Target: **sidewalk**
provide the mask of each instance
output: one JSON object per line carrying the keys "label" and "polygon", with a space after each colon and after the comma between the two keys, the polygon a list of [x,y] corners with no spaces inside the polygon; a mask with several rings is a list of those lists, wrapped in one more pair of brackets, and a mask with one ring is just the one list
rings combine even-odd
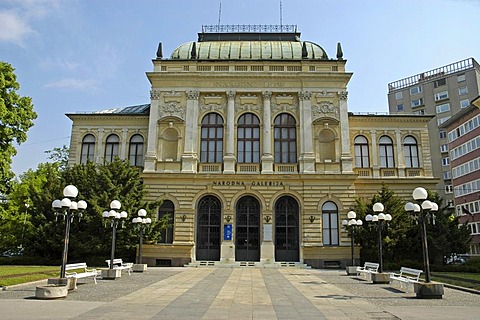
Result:
{"label": "sidewalk", "polygon": [[374,285],[347,275],[343,270],[326,270],[285,268],[279,269],[242,267],[244,268],[149,268],[147,273],[124,274],[116,280],[99,280],[96,286],[91,279],[86,279],[86,283],[80,283],[77,290],[71,291],[64,300],[35,300],[35,288],[38,283],[14,287],[0,292],[0,319],[7,319],[181,319],[364,319],[480,319],[480,296],[446,287],[444,299],[432,300],[416,299],[414,293],[405,294],[392,289],[387,285]]}

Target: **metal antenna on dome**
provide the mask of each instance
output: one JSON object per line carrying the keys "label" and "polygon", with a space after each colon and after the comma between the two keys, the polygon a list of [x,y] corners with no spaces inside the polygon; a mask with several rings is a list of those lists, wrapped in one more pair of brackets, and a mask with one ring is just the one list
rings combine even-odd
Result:
{"label": "metal antenna on dome", "polygon": [[283,21],[282,16],[282,1],[280,1],[280,28],[282,25],[282,19]]}

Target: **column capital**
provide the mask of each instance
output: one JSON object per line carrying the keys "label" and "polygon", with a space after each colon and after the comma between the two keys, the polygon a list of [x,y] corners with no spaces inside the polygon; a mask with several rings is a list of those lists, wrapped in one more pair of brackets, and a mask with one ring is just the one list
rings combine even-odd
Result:
{"label": "column capital", "polygon": [[160,90],[156,89],[152,89],[151,91],[150,89],[150,99],[153,100],[158,100],[160,97]]}
{"label": "column capital", "polygon": [[263,91],[262,94],[264,100],[270,100],[272,96],[272,92],[270,91]]}
{"label": "column capital", "polygon": [[311,98],[312,93],[309,91],[301,91],[300,90],[299,95],[300,100],[310,100]]}
{"label": "column capital", "polygon": [[236,92],[232,90],[228,91],[227,92],[227,96],[228,100],[233,100],[235,98]]}
{"label": "column capital", "polygon": [[347,100],[348,96],[348,92],[346,91],[340,91],[342,92],[338,92],[339,98],[341,100]]}
{"label": "column capital", "polygon": [[186,90],[187,98],[187,99],[192,100],[198,100],[199,96],[199,91],[195,90],[188,90],[187,92]]}

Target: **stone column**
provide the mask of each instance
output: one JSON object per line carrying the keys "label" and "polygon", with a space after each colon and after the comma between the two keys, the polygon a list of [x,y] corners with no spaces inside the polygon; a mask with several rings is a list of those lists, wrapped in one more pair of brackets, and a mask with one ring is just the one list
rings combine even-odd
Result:
{"label": "stone column", "polygon": [[149,118],[149,124],[146,153],[145,157],[144,166],[144,172],[156,172],[157,151],[158,131],[158,121],[159,107],[160,91],[157,89],[152,89],[150,95],[151,93],[151,100]]}
{"label": "stone column", "polygon": [[263,150],[261,159],[262,165],[261,174],[273,174],[273,165],[274,159],[272,153],[272,132],[271,109],[271,99],[272,93],[269,91],[265,91],[262,93],[263,99],[263,120],[262,145],[263,143],[262,150]]}
{"label": "stone column", "polygon": [[182,172],[187,173],[197,173],[197,167],[198,157],[197,153],[198,147],[197,148],[198,138],[198,106],[199,92],[194,90],[190,90],[186,92],[187,96],[187,102],[185,124],[185,132],[184,149],[182,157]]}
{"label": "stone column", "polygon": [[379,157],[378,152],[378,147],[377,134],[376,130],[372,130],[370,131],[371,137],[371,142],[370,140],[371,146],[371,160],[370,158],[372,169],[373,167],[373,177],[378,178],[380,177]]}
{"label": "stone column", "polygon": [[104,140],[104,131],[106,131],[102,128],[101,128],[99,129],[98,130],[98,141],[96,153],[96,158],[95,162],[99,164],[103,164],[104,156],[105,152],[103,140]]}
{"label": "stone column", "polygon": [[353,173],[353,159],[351,153],[351,147],[349,131],[348,109],[348,105],[347,101],[348,97],[348,92],[344,91],[339,93],[339,115],[340,119],[341,139],[341,159],[342,173]]}
{"label": "stone column", "polygon": [[128,143],[127,138],[128,129],[124,128],[123,130],[122,128],[122,137],[120,147],[120,159],[127,159],[128,156],[127,151],[127,147]]}
{"label": "stone column", "polygon": [[223,173],[230,174],[235,173],[235,163],[236,159],[234,154],[235,144],[235,107],[235,91],[228,91],[227,94],[228,101],[227,106],[227,116],[225,138],[225,154],[223,159],[224,161],[224,169]]}
{"label": "stone column", "polygon": [[300,124],[299,126],[300,130],[299,134],[300,142],[300,155],[299,159],[300,169],[300,173],[315,173],[315,160],[313,150],[313,134],[312,123],[311,100],[311,92],[307,91],[303,91],[299,93]]}
{"label": "stone column", "polygon": [[396,162],[398,170],[398,176],[401,177],[406,177],[404,150],[402,142],[401,133],[402,132],[398,129],[395,131],[397,148],[396,157]]}

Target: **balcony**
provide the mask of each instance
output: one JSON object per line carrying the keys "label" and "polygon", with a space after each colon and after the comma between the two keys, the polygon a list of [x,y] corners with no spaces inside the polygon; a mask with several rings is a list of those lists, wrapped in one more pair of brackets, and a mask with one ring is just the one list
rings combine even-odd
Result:
{"label": "balcony", "polygon": [[277,173],[298,173],[298,164],[294,163],[296,164],[274,164],[274,171]]}
{"label": "balcony", "polygon": [[250,173],[257,174],[260,172],[260,164],[256,163],[241,163],[236,165],[236,172],[242,174],[246,174]]}

